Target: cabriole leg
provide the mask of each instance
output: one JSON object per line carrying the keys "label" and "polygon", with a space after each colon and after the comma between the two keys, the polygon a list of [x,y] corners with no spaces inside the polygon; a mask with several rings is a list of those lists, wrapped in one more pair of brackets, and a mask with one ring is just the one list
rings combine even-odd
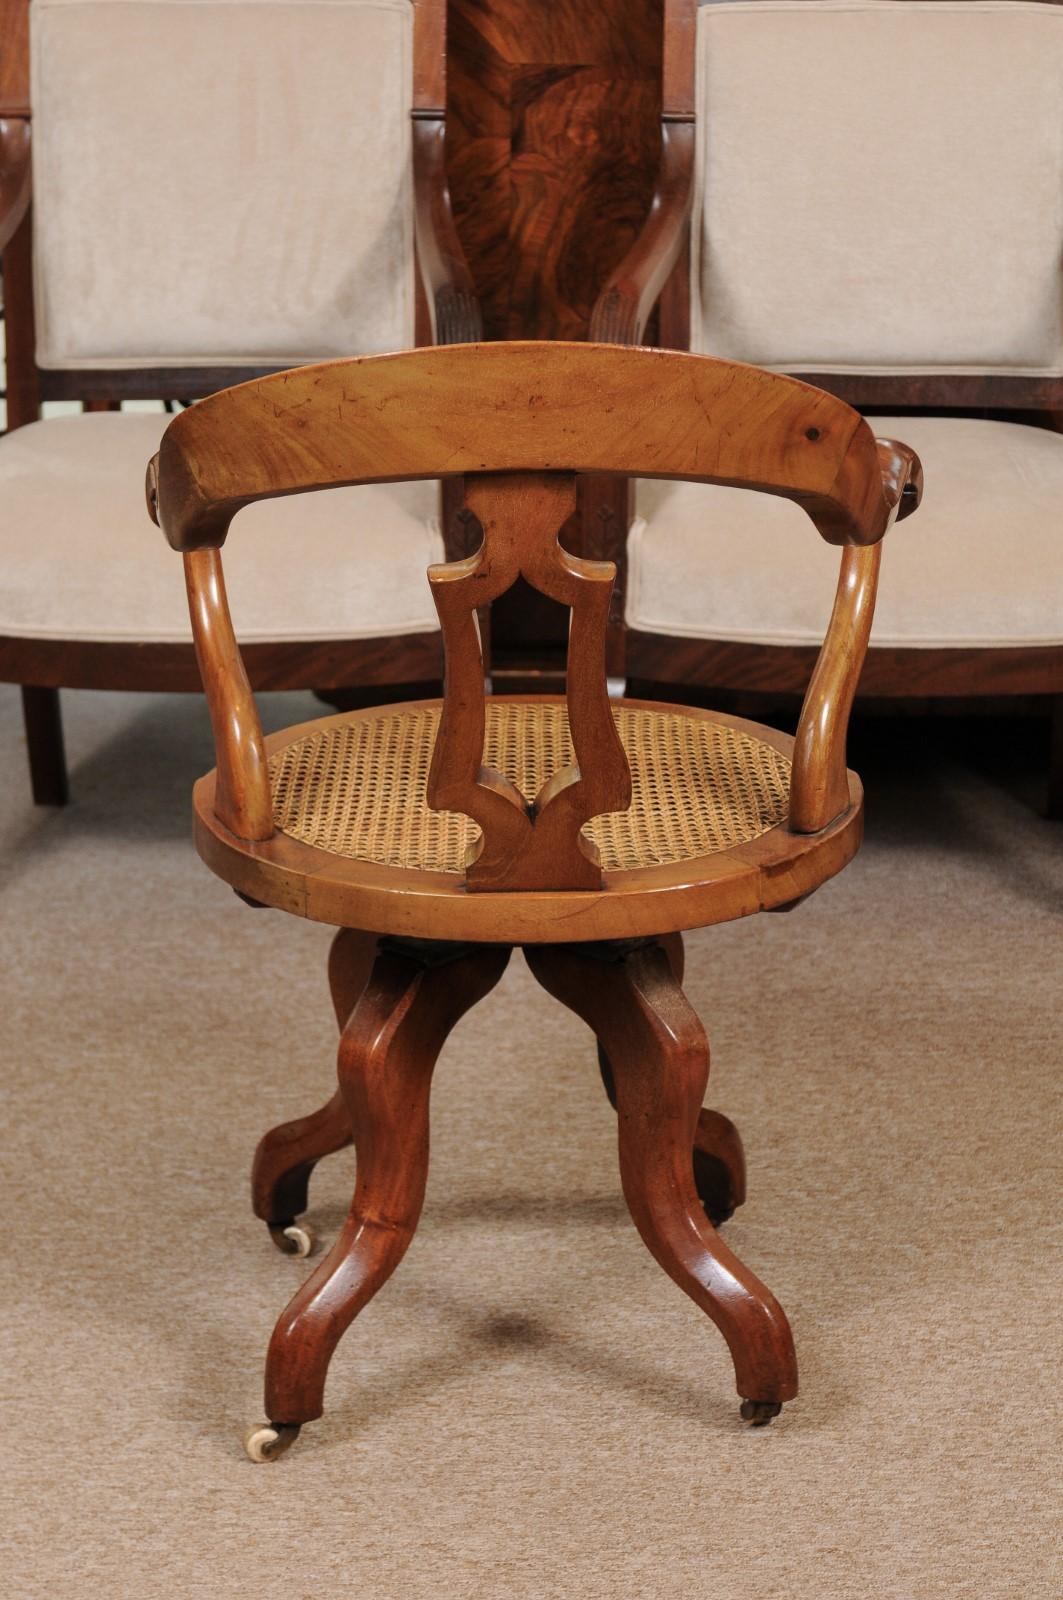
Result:
{"label": "cabriole leg", "polygon": [[607,960],[608,947],[527,946],[525,953],[534,974],[546,989],[584,1019],[602,1041],[612,1067],[617,1103],[621,1176],[625,1198],[643,1240],[666,1272],[714,1321],[727,1342],[734,1364],[743,1417],[757,1424],[768,1422],[797,1391],[796,1357],[787,1318],[769,1290],[730,1252],[706,1217],[695,1188],[690,1154],[708,1073],[708,1047],[703,1028],[681,990],[665,947],[654,942],[615,947],[615,960]]}
{"label": "cabriole leg", "polygon": [[[703,1107],[699,1112],[692,1155],[695,1187],[710,1222],[717,1227],[729,1219],[746,1198],[746,1170],[743,1146],[737,1127],[724,1114]],[[674,933],[661,937],[658,942],[667,953],[676,981],[681,984],[684,971],[684,949],[681,933]],[[612,1066],[600,1039],[597,1046],[600,1073],[609,1102],[616,1110],[616,1097]]]}
{"label": "cabriole leg", "polygon": [[460,1017],[495,986],[508,962],[509,948],[494,946],[443,946],[391,940],[382,942],[368,983],[341,1036],[338,1065],[340,1085],[354,1131],[358,1177],[350,1215],[333,1249],[292,1300],[276,1325],[266,1361],[266,1409],[275,1443],[258,1430],[248,1437],[248,1451],[255,1460],[270,1459],[288,1445],[300,1425],[321,1415],[326,1374],[333,1351],[352,1320],[394,1271],[409,1245],[420,1214],[427,1177],[429,1141],[428,1107],[432,1069],[445,1039]]}
{"label": "cabriole leg", "polygon": [[[265,1135],[257,1147],[252,1168],[252,1198],[254,1214],[266,1222],[274,1243],[285,1253],[303,1257],[311,1254],[316,1240],[310,1229],[294,1220],[307,1208],[309,1180],[317,1161],[348,1146],[353,1138],[349,1114],[340,1088],[329,1101],[312,1114],[277,1126]],[[330,990],[341,1033],[369,979],[377,946],[377,936],[350,929],[340,929],[331,945],[328,966]]]}

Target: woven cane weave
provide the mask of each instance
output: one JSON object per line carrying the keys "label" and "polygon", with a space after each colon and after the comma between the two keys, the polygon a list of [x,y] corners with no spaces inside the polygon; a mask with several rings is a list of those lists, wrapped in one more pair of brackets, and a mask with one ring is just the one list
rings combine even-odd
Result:
{"label": "woven cane weave", "polygon": [[[480,832],[472,820],[455,813],[429,810],[424,796],[440,710],[391,711],[320,730],[282,749],[270,761],[275,826],[286,835],[338,856],[409,869],[462,873],[467,848]],[[737,730],[696,717],[623,707],[613,711],[631,767],[634,797],[629,810],[595,817],[583,830],[598,846],[604,871],[664,864],[722,851],[753,839],[786,819],[791,763],[772,747]],[[565,706],[548,704],[513,705],[488,702],[485,760],[532,799],[547,779],[574,759]]]}

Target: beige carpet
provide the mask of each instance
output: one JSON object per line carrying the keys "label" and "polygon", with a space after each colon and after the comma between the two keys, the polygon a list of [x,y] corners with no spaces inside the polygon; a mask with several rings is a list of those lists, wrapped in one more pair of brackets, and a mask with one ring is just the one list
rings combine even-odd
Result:
{"label": "beige carpet", "polygon": [[[587,1033],[534,986],[518,956],[498,991],[452,1036],[436,1077],[433,1167],[424,1222],[404,1265],[347,1336],[331,1368],[328,1413],[279,1465],[253,1468],[241,1455],[240,1430],[261,1417],[260,1368],[271,1324],[306,1267],[277,1254],[248,1208],[247,1169],[256,1138],[272,1123],[313,1107],[331,1087],[333,1040],[323,969],[328,930],[244,907],[199,864],[188,841],[188,786],[209,760],[204,713],[195,699],[67,696],[76,803],[60,815],[28,805],[16,692],[1,690],[5,1210],[0,1591],[16,1599],[284,1596],[288,1600],[688,1600],[1037,1600],[1062,1593],[1059,1524],[1060,1270],[1053,1223],[1060,1166],[1057,1078],[1063,1049],[1063,830],[1040,821],[1019,767],[991,775],[964,746],[910,723],[862,738],[871,803],[868,847],[853,867],[800,911],[690,936],[689,989],[714,1038],[713,1101],[741,1124],[751,1167],[751,1199],[726,1234],[786,1305],[798,1338],[803,1394],[769,1430],[742,1427],[723,1341],[644,1252],[619,1199],[611,1123]],[[335,1231],[352,1188],[349,1153],[318,1169],[312,1218]],[[307,698],[271,700],[273,725],[315,714]]]}

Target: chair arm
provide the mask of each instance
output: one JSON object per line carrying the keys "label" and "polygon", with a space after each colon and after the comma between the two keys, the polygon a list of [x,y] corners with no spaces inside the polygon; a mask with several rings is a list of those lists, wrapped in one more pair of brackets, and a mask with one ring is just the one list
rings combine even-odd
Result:
{"label": "chair arm", "polygon": [[693,202],[694,148],[694,124],[687,122],[663,123],[662,148],[658,179],[647,220],[630,250],[609,278],[593,309],[588,332],[589,342],[640,345],[651,312],[677,262],[686,239]]}
{"label": "chair arm", "polygon": [[[881,559],[881,543],[843,549],[839,579],[830,623],[805,696],[795,741],[791,779],[789,829],[802,835],[818,832],[849,808],[849,793],[846,762],[846,741],[849,718],[864,663],[873,617]],[[876,440],[882,478],[882,489],[888,508],[886,527],[917,509],[922,493],[922,469],[918,458],[909,447],[886,440]]]}
{"label": "chair arm", "polygon": [[[265,840],[273,835],[272,803],[261,723],[233,628],[225,586],[220,550],[211,548],[186,553],[183,557],[190,616],[197,660],[210,715],[215,742],[217,773],[214,809],[218,818],[236,837],[246,840]],[[146,488],[149,512],[157,525],[157,456],[149,463]]]}
{"label": "chair arm", "polygon": [[415,235],[418,265],[430,309],[435,344],[479,343],[483,336],[482,314],[454,221],[445,171],[445,124],[442,117],[415,117],[413,123],[413,159],[415,202]]}
{"label": "chair arm", "polygon": [[0,121],[0,251],[4,250],[20,225],[29,207],[31,193],[30,122],[25,118],[3,117]]}

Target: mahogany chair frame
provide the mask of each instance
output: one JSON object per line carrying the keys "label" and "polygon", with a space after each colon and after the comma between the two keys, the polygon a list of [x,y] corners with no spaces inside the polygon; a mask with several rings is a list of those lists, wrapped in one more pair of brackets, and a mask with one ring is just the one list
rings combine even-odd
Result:
{"label": "mahogany chair frame", "polygon": [[[656,187],[644,228],[603,288],[592,315],[589,339],[640,345],[656,310],[658,344],[683,351],[690,345],[691,214],[694,202],[696,89],[695,52],[698,0],[664,0],[662,154]],[[589,507],[585,536],[589,548],[616,561],[619,575],[614,610],[613,668],[634,680],[776,694],[801,695],[816,658],[815,647],[680,638],[625,627],[623,598],[626,576],[626,532],[633,514],[631,490],[603,484]],[[860,695],[871,698],[1053,696],[1053,738],[1049,814],[1063,819],[1063,646],[926,648],[882,647],[870,644],[860,683]],[[794,373],[865,412],[887,409],[983,411],[995,414],[1036,413],[1052,428],[1063,422],[1063,378],[996,375],[924,375],[806,374]],[[1063,0],[1039,0],[1042,4],[1063,5]]]}
{"label": "mahogany chair frame", "polygon": [[[5,48],[0,57],[0,242],[7,325],[7,397],[9,430],[38,419],[45,400],[76,400],[90,410],[118,409],[122,401],[177,396],[191,401],[276,369],[159,367],[122,370],[46,370],[36,366],[33,301],[28,44],[28,0],[0,0],[0,22]],[[446,112],[446,0],[410,0],[414,10],[412,119],[417,293],[415,340],[420,345],[475,341],[483,335],[479,304],[453,219],[444,163]],[[0,680],[21,684],[34,800],[40,804],[63,804],[69,798],[59,698],[60,688],[197,692],[200,684],[193,643],[90,642],[0,636]],[[436,682],[442,673],[442,647],[435,632],[368,639],[262,642],[247,645],[244,658],[251,682],[259,689],[336,689]],[[455,523],[461,505],[460,485],[444,493],[442,521],[447,549],[464,548],[465,528]]]}
{"label": "mahogany chair frame", "polygon": [[[874,439],[866,423],[840,400],[790,378],[702,356],[579,344],[500,343],[331,362],[248,382],[177,416],[147,471],[148,509],[183,558],[193,627],[216,742],[217,769],[195,788],[196,846],[209,866],[247,899],[337,926],[329,974],[340,1032],[339,1090],[319,1111],[267,1133],[253,1163],[253,1207],[282,1249],[309,1254],[310,1236],[298,1222],[315,1162],[354,1140],[359,1168],[351,1211],[339,1239],[278,1320],[267,1358],[266,1424],[248,1437],[253,1460],[274,1459],[322,1409],[329,1359],[348,1325],[400,1262],[418,1221],[428,1169],[428,1090],[436,1057],[453,1023],[494,986],[518,943],[541,985],[586,1020],[598,1038],[603,1081],[618,1114],[622,1186],[637,1229],[666,1272],[717,1323],[730,1349],[745,1420],[765,1424],[797,1390],[794,1344],[781,1306],[715,1232],[746,1191],[740,1138],[730,1121],[701,1105],[709,1068],[706,1035],[681,990],[682,930],[795,903],[843,867],[858,847],[863,804],[858,779],[846,769],[845,732],[870,628],[884,532],[920,501],[920,463],[904,445]],[[594,817],[630,806],[632,772],[607,697],[606,640],[615,566],[569,554],[559,541],[575,507],[578,474],[624,474],[727,484],[785,496],[802,506],[824,539],[843,548],[835,606],[794,739],[722,717],[792,756],[787,819],[739,848],[663,866],[609,872],[582,829]],[[220,550],[239,509],[262,499],[360,483],[459,476],[484,538],[475,554],[429,570],[446,651],[445,690],[426,789],[429,807],[470,816],[482,830],[459,873],[378,865],[316,850],[285,833],[275,816],[268,760],[296,737],[328,731],[328,721],[264,738],[228,611]],[[565,701],[575,758],[529,796],[485,763],[485,667],[476,616],[521,578],[571,609]]]}

